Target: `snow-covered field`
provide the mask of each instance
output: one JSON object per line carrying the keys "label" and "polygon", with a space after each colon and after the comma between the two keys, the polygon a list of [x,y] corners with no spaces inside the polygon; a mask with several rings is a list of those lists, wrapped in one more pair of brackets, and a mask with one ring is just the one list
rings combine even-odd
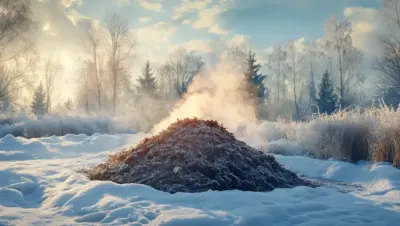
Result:
{"label": "snow-covered field", "polygon": [[101,224],[120,225],[253,225],[398,225],[400,221],[400,171],[387,164],[373,164],[365,163],[357,165],[342,162],[317,160],[299,156],[276,156],[277,160],[288,168],[323,185],[317,188],[299,187],[292,189],[278,189],[268,193],[261,193],[234,191],[188,194],[178,193],[173,195],[161,192],[142,185],[119,185],[107,182],[88,181],[78,170],[101,162],[112,152],[118,151],[122,146],[135,143],[143,138],[145,134],[129,135],[102,135],[96,134],[92,136],[80,135],[72,135],[35,139],[16,138],[8,135],[0,140],[0,225],[97,225]]}

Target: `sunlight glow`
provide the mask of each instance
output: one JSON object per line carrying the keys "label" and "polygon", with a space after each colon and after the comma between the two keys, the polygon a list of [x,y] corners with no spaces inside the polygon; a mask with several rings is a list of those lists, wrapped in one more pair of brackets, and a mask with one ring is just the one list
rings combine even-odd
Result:
{"label": "sunlight glow", "polygon": [[67,69],[69,69],[73,67],[73,61],[72,57],[69,52],[63,51],[60,54],[60,63]]}
{"label": "sunlight glow", "polygon": [[43,31],[49,31],[50,29],[50,23],[48,22],[46,22],[43,27],[42,26]]}

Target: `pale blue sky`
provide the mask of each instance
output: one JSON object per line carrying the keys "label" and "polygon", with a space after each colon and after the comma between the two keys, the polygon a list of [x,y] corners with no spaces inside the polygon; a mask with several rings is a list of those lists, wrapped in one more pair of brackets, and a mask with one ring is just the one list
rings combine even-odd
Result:
{"label": "pale blue sky", "polygon": [[[379,8],[380,0],[47,0],[49,3],[41,7],[54,7],[56,1],[60,2],[66,6],[63,13],[77,15],[103,21],[107,12],[116,12],[128,21],[132,29],[142,28],[157,23],[164,22],[176,30],[169,38],[172,44],[180,44],[192,40],[216,40],[227,39],[235,35],[246,35],[256,48],[265,48],[277,43],[283,43],[289,40],[303,37],[307,40],[313,40],[323,35],[323,23],[333,15],[343,17],[345,9],[358,7],[369,8]],[[195,21],[207,19],[208,15],[213,15],[212,21],[207,22],[217,24],[224,33],[209,32],[209,24],[194,26]],[[187,8],[182,17],[174,18],[178,7]],[[213,8],[218,8],[215,13],[211,12]],[[204,12],[204,19],[199,15]],[[139,18],[145,18],[140,23]],[[188,9],[192,5],[199,5]],[[58,22],[53,20],[54,26]],[[183,2],[188,3],[183,7]],[[46,0],[38,0],[46,3]]]}
{"label": "pale blue sky", "polygon": [[[323,33],[323,23],[333,15],[343,17],[345,8],[363,7],[364,8],[379,8],[380,0],[224,0],[213,0],[208,4],[204,4],[203,8],[194,9],[185,13],[180,19],[173,19],[175,13],[175,9],[182,4],[182,0],[147,0],[147,2],[159,4],[160,10],[149,9],[141,6],[140,1],[134,0],[81,0],[81,4],[73,4],[71,8],[83,15],[102,21],[106,12],[116,12],[129,21],[132,28],[137,28],[144,27],[153,23],[164,22],[176,27],[176,32],[170,37],[173,44],[186,42],[194,39],[213,40],[220,39],[221,35],[208,32],[207,27],[198,29],[193,28],[192,24],[180,24],[184,20],[195,21],[199,19],[199,11],[218,6],[222,6],[221,12],[217,16],[217,22],[222,28],[228,32],[226,36],[232,36],[236,34],[241,34],[250,37],[252,44],[261,48],[270,46],[276,43],[283,43],[288,40],[293,39],[297,39],[303,37],[307,40],[312,40],[320,37]],[[138,18],[149,18],[146,23],[139,22]],[[205,1],[186,1],[189,2],[207,2]]]}

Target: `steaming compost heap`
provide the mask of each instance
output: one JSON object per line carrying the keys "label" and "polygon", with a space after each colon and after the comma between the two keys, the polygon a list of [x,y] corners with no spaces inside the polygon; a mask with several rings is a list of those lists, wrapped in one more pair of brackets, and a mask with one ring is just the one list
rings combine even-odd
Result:
{"label": "steaming compost heap", "polygon": [[196,119],[184,119],[172,124],[165,130],[156,136],[144,139],[138,146],[127,148],[112,156],[104,163],[85,171],[90,180],[106,180],[115,182],[120,184],[131,183],[145,184],[159,190],[172,193],[179,192],[201,192],[209,190],[231,190],[235,189],[247,191],[270,191],[276,188],[288,188],[305,185],[311,185],[306,181],[302,180],[294,173],[287,170],[277,163],[274,157],[254,149],[243,142],[238,140],[221,125],[214,121],[207,121]]}

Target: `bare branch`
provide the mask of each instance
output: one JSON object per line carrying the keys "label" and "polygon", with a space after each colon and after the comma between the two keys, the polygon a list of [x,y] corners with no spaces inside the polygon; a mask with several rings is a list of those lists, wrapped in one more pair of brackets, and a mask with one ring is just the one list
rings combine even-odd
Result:
{"label": "bare branch", "polygon": [[114,13],[109,15],[106,19],[106,27],[110,41],[110,47],[109,51],[110,57],[109,61],[111,74],[110,72],[112,87],[112,99],[113,113],[115,113],[117,103],[117,99],[119,95],[119,91],[120,85],[122,81],[127,74],[126,66],[125,63],[133,57],[133,50],[136,44],[133,42],[127,25],[117,14]]}

